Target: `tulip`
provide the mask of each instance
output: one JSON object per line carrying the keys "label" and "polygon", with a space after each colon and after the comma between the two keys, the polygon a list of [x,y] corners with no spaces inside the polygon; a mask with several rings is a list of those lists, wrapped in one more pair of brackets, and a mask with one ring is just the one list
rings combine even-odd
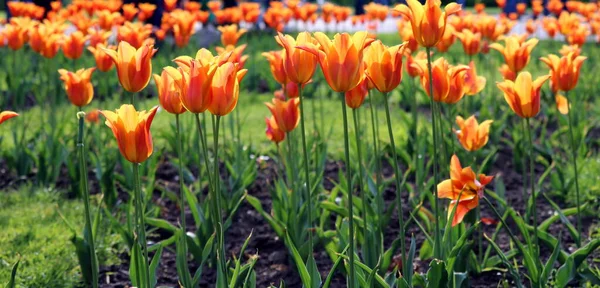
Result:
{"label": "tulip", "polygon": [[450,170],[451,178],[443,181],[437,185],[439,198],[451,199],[448,209],[448,216],[449,218],[454,210],[454,217],[452,220],[453,227],[462,222],[466,214],[471,210],[475,208],[479,205],[479,199],[483,197],[485,185],[489,184],[494,176],[487,176],[483,174],[476,175],[474,171],[469,167],[463,168],[457,156],[453,155],[451,159]]}
{"label": "tulip", "polygon": [[[440,58],[432,63],[433,89],[433,100],[437,102],[443,102],[449,104],[453,104],[459,101],[464,95],[466,91],[465,83],[466,73],[469,67],[464,65],[452,66],[444,58]],[[427,94],[431,97],[430,89],[429,74],[424,62],[419,63],[415,63],[416,68],[420,69],[421,73],[421,83]]]}
{"label": "tulip", "polygon": [[152,66],[151,59],[157,50],[151,45],[144,46],[136,50],[136,49],[127,42],[121,41],[116,51],[111,49],[103,49],[111,58],[115,64],[119,80],[124,89],[132,93],[138,92],[145,88],[149,82],[152,71]]}
{"label": "tulip", "polygon": [[74,73],[70,71],[64,69],[60,69],[57,71],[61,74],[60,78],[64,83],[64,87],[68,97],[72,104],[80,108],[90,103],[93,98],[94,94],[93,86],[91,82],[91,78],[92,74],[96,68],[90,68],[86,69],[80,69]]}
{"label": "tulip", "polygon": [[390,92],[396,88],[400,84],[402,77],[402,58],[404,51],[405,43],[391,47],[387,47],[378,40],[377,40],[365,49],[364,59],[366,67],[365,71],[366,77],[370,80],[377,90],[384,93]]}
{"label": "tulip", "polygon": [[7,120],[14,117],[18,116],[20,115],[12,111],[1,111],[0,114],[0,124],[1,124]]}
{"label": "tulip", "polygon": [[512,72],[519,73],[528,63],[530,59],[531,52],[536,45],[540,41],[534,38],[530,39],[523,43],[519,43],[518,36],[510,36],[505,38],[505,46],[495,43],[491,44],[490,48],[494,49],[502,53],[506,63]]}
{"label": "tulip", "polygon": [[89,28],[87,32],[88,32],[89,40],[89,46],[94,47],[98,46],[100,44],[107,45],[108,39],[111,35],[112,33],[109,29],[109,31],[98,29]]}
{"label": "tulip", "polygon": [[282,131],[277,124],[273,115],[270,117],[265,117],[266,127],[266,137],[271,141],[276,143],[277,144],[281,142],[285,139],[285,132]]}
{"label": "tulip", "polygon": [[[419,68],[420,65],[416,62],[423,62],[422,66],[423,65],[426,65],[427,58],[427,54],[423,51],[419,51],[416,56],[413,57],[411,54],[407,53],[406,58],[407,56],[406,65],[406,69],[409,75],[409,76],[413,78],[421,75],[421,71]],[[409,50],[404,50],[407,51]]]}
{"label": "tulip", "polygon": [[486,84],[486,78],[482,76],[477,76],[475,64],[472,60],[469,64],[469,68],[466,73],[464,78],[466,90],[465,95],[474,95],[482,91]]}
{"label": "tulip", "polygon": [[[364,48],[371,44],[374,40],[367,37],[367,32],[360,31],[352,35],[345,33],[335,35],[333,41],[328,38],[328,36],[321,32],[316,32],[314,35],[320,45],[320,49],[316,49],[315,45],[300,46],[299,48],[309,52],[317,56],[325,78],[331,88],[337,92],[346,92],[358,86],[364,77],[363,54]],[[395,66],[400,68],[402,66]]]}
{"label": "tulip", "polygon": [[134,3],[129,3],[131,4],[126,4],[122,6],[123,14],[123,15],[127,21],[132,21],[138,12],[138,9],[136,8]]}
{"label": "tulip", "polygon": [[283,57],[285,51],[271,51],[267,52],[263,52],[261,55],[265,57],[269,62],[270,69],[274,79],[282,85],[285,85],[287,81],[287,75],[285,71]]}
{"label": "tulip", "polygon": [[480,149],[485,146],[488,141],[489,137],[489,129],[493,121],[491,120],[487,120],[479,124],[477,120],[474,115],[465,120],[460,116],[456,116],[456,122],[460,129],[455,131],[455,135],[456,134],[459,141],[465,150],[470,151],[475,151]]}
{"label": "tulip", "polygon": [[579,46],[575,45],[563,45],[559,51],[559,52],[562,56],[566,56],[570,54],[571,53],[573,53],[573,56],[576,57],[580,55],[581,53],[581,49]]}
{"label": "tulip", "polygon": [[58,52],[58,51],[60,47],[60,41],[61,35],[57,34],[50,34],[52,35],[47,35],[43,41],[40,51],[39,51],[42,56],[49,59],[54,58]]}
{"label": "tulip", "polygon": [[212,79],[210,89],[210,93],[212,98],[208,106],[208,110],[214,115],[219,116],[223,116],[231,112],[237,104],[239,93],[239,85],[248,70],[244,69],[239,69],[239,65],[229,62],[227,62],[217,68]]}
{"label": "tulip", "polygon": [[62,49],[64,54],[66,58],[71,59],[76,59],[80,58],[83,52],[85,45],[86,40],[89,38],[79,31],[76,31],[71,34],[63,39],[62,45]]}
{"label": "tulip", "polygon": [[149,111],[136,111],[133,105],[125,104],[114,112],[107,110],[103,110],[99,112],[107,119],[105,123],[112,131],[117,141],[121,153],[126,160],[133,163],[142,163],[152,154],[153,148],[152,137],[150,131],[150,127],[159,106],[156,106]]}
{"label": "tulip", "polygon": [[156,9],[156,5],[148,3],[139,3],[138,6],[139,9],[138,20],[143,22],[150,18],[153,14]]}
{"label": "tulip", "polygon": [[239,39],[242,35],[246,33],[247,29],[239,29],[238,31],[238,26],[237,24],[233,24],[231,25],[223,26],[219,26],[218,29],[221,33],[221,41],[223,46],[226,46],[231,45],[236,46]]}
{"label": "tulip", "polygon": [[456,37],[461,41],[465,54],[470,55],[476,55],[480,51],[481,43],[481,37],[482,37],[481,33],[475,33],[468,29],[455,33]]}
{"label": "tulip", "polygon": [[93,55],[95,59],[96,66],[99,70],[103,72],[107,72],[112,69],[113,65],[113,61],[111,57],[106,53],[105,48],[110,49],[112,50],[116,48],[115,46],[109,46],[107,47],[103,44],[98,44],[98,46],[97,47],[89,46],[87,48]]}
{"label": "tulip", "polygon": [[583,26],[579,26],[579,27],[570,33],[567,37],[567,41],[570,45],[574,45],[581,46],[585,43],[588,36],[589,36],[590,32],[587,27]]}
{"label": "tulip", "polygon": [[534,34],[537,29],[537,27],[535,21],[533,19],[529,19],[526,23],[526,30],[528,34]]}
{"label": "tulip", "polygon": [[569,102],[565,96],[558,94],[556,94],[555,99],[556,104],[558,112],[564,115],[568,115],[570,108]]}
{"label": "tulip", "polygon": [[18,26],[9,24],[4,27],[4,29],[0,33],[4,34],[7,42],[10,49],[14,51],[19,50],[27,41],[27,30]]}
{"label": "tulip", "polygon": [[176,86],[174,81],[167,71],[163,69],[161,75],[155,74],[153,76],[155,83],[157,87],[159,102],[163,109],[172,114],[183,114],[186,110],[182,103],[180,99],[180,90]]}
{"label": "tulip", "polygon": [[95,124],[99,122],[99,120],[100,110],[96,109],[94,109],[87,113],[86,114],[86,121],[90,122]]}
{"label": "tulip", "polygon": [[397,25],[398,27],[398,31],[403,42],[407,42],[406,46],[405,44],[406,49],[410,51],[410,53],[414,52],[418,50],[419,44],[415,38],[413,32],[413,31],[409,25],[405,25],[405,23],[403,20],[399,20]]}
{"label": "tulip", "polygon": [[175,9],[177,5],[177,0],[164,0],[164,9],[169,12]]}
{"label": "tulip", "polygon": [[573,89],[577,85],[582,63],[588,58],[584,56],[577,56],[573,53],[559,58],[557,55],[551,54],[547,57],[541,57],[540,60],[546,64],[550,68],[551,82],[552,84],[557,86],[558,90],[567,92]]}
{"label": "tulip", "polygon": [[407,0],[408,6],[401,4],[396,6],[395,10],[406,17],[410,20],[414,36],[418,43],[422,46],[428,48],[434,47],[440,40],[444,34],[446,27],[448,16],[457,13],[461,10],[461,6],[455,3],[451,3],[446,6],[443,12],[440,6],[442,1],[438,0],[426,0],[424,5],[418,2],[418,0]]}
{"label": "tulip", "polygon": [[446,28],[444,33],[442,37],[436,45],[435,47],[437,48],[438,52],[444,53],[448,51],[448,50],[454,43],[456,39],[455,33],[455,29],[450,25],[449,24]]}
{"label": "tulip", "polygon": [[290,99],[286,101],[274,98],[271,103],[265,102],[265,104],[269,110],[270,110],[277,125],[282,132],[287,133],[292,131],[298,126],[300,119],[300,113],[299,108],[300,100],[297,98]]}
{"label": "tulip", "polygon": [[245,63],[247,60],[249,56],[247,55],[243,55],[244,51],[248,44],[244,44],[237,47],[230,45],[226,46],[225,48],[221,47],[217,47],[215,48],[219,56],[220,55],[229,55],[228,60],[228,62],[237,63],[240,69],[244,68]]}
{"label": "tulip", "polygon": [[517,75],[511,70],[507,64],[502,64],[500,68],[497,70],[499,70],[503,77],[503,79],[508,80],[515,81]]}
{"label": "tulip", "polygon": [[548,75],[539,77],[535,80],[532,80],[532,75],[528,72],[522,72],[517,76],[515,81],[507,80],[497,83],[498,88],[503,91],[505,99],[513,111],[519,116],[523,118],[530,118],[535,116],[539,113],[540,107],[540,92],[541,86],[552,76]]}
{"label": "tulip", "polygon": [[316,49],[318,41],[307,32],[300,32],[296,39],[289,35],[278,34],[276,38],[277,43],[284,48],[285,52],[283,56],[283,65],[288,78],[292,82],[301,84],[305,84],[311,80],[315,71],[317,62],[317,57],[313,54],[304,50],[296,48],[299,46],[309,46]]}
{"label": "tulip", "polygon": [[363,103],[369,92],[368,85],[369,79],[365,77],[361,83],[350,91],[345,92],[345,97],[346,105],[352,109],[356,109],[360,107]]}

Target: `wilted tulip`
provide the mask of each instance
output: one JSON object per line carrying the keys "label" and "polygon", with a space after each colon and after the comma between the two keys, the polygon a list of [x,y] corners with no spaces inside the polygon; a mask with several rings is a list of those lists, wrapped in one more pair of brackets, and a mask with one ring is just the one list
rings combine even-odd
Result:
{"label": "wilted tulip", "polygon": [[489,137],[489,129],[493,121],[489,120],[483,121],[480,125],[474,115],[465,120],[460,116],[456,116],[456,124],[460,127],[455,132],[459,141],[465,150],[470,151],[476,151],[485,146],[488,141]]}
{"label": "wilted tulip", "polygon": [[97,68],[89,68],[87,69],[80,69],[74,73],[70,71],[63,69],[59,69],[58,71],[60,74],[60,78],[64,83],[64,87],[67,95],[71,103],[76,106],[80,108],[90,103],[93,98],[94,94],[93,86],[91,82],[91,78],[93,71]]}
{"label": "wilted tulip", "polygon": [[530,118],[535,116],[539,113],[540,107],[540,90],[545,81],[549,79],[551,75],[547,75],[539,77],[534,81],[530,73],[528,72],[521,72],[516,78],[515,82],[509,80],[505,80],[502,82],[496,83],[499,89],[504,92],[505,99],[513,111],[519,116],[523,118]]}
{"label": "wilted tulip", "polygon": [[112,131],[117,141],[119,149],[124,158],[130,162],[135,163],[142,163],[153,153],[153,146],[152,137],[150,131],[150,127],[159,106],[156,106],[147,112],[144,110],[140,111],[136,111],[133,105],[125,104],[114,112],[107,110],[99,111],[106,119],[105,123]]}
{"label": "wilted tulip", "polygon": [[441,198],[451,199],[448,209],[448,217],[451,216],[452,211],[456,211],[452,220],[452,227],[461,223],[468,212],[479,205],[479,199],[484,196],[484,191],[485,185],[489,184],[494,176],[487,176],[483,174],[476,175],[471,167],[463,168],[457,156],[453,154],[450,165],[450,174],[451,178],[443,181],[437,185],[438,197]]}
{"label": "wilted tulip", "polygon": [[127,42],[121,41],[116,51],[111,49],[103,49],[112,59],[116,66],[119,80],[124,89],[132,93],[138,92],[145,88],[149,82],[152,74],[152,66],[151,59],[157,50],[151,45],[143,46],[137,50]]}

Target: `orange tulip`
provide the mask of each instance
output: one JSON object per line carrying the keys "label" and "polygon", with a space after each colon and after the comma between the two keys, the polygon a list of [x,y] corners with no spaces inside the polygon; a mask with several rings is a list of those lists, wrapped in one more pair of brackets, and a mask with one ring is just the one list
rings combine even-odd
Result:
{"label": "orange tulip", "polygon": [[[426,52],[422,51],[419,51],[416,56],[413,57],[410,53],[406,53],[407,60],[406,61],[406,68],[408,73],[410,77],[415,77],[420,76],[421,72],[419,68],[419,64],[415,63],[420,61],[422,62],[427,60]],[[408,51],[410,50],[406,50],[404,51]],[[425,64],[423,65],[426,65],[426,61]]]}
{"label": "orange tulip", "polygon": [[125,104],[114,112],[107,110],[103,110],[99,112],[106,118],[105,124],[110,127],[117,141],[121,154],[129,161],[133,163],[142,163],[153,153],[153,146],[152,137],[150,131],[150,127],[159,106],[156,106],[149,111],[136,111],[133,105]]}
{"label": "orange tulip", "polygon": [[525,13],[527,6],[527,4],[525,3],[517,3],[516,8],[516,12],[517,10],[518,15],[523,15]]}
{"label": "orange tulip", "polygon": [[[469,67],[464,65],[452,66],[443,58],[439,58],[432,63],[433,87],[433,99],[437,102],[443,102],[449,104],[453,104],[459,101],[464,96],[466,91],[465,82],[466,73]],[[426,62],[418,62],[414,64],[420,71],[421,79],[421,83],[427,94],[431,97],[429,86],[429,71],[426,65]]]}
{"label": "orange tulip", "polygon": [[528,63],[530,59],[531,52],[536,45],[540,41],[534,38],[530,39],[523,43],[519,42],[519,36],[510,36],[505,38],[505,46],[495,43],[491,44],[490,48],[494,49],[502,53],[506,63],[512,72],[516,73],[520,72]]}
{"label": "orange tulip", "polygon": [[555,101],[556,103],[557,109],[561,114],[566,115],[569,113],[570,106],[568,101],[566,97],[557,93],[555,97]]}
{"label": "orange tulip", "polygon": [[503,91],[505,99],[513,111],[519,116],[523,118],[530,118],[535,116],[539,113],[540,107],[540,92],[541,86],[552,76],[548,75],[538,77],[534,82],[530,73],[528,72],[522,72],[517,76],[515,81],[507,80],[497,83],[498,88]]}
{"label": "orange tulip", "polygon": [[506,4],[506,0],[496,0],[496,3],[499,8],[504,9],[504,8]]}
{"label": "orange tulip", "polygon": [[484,196],[484,191],[485,185],[489,184],[494,176],[487,176],[483,174],[476,175],[474,171],[469,167],[463,168],[457,156],[453,155],[451,159],[450,168],[450,179],[445,180],[437,185],[438,197],[441,198],[452,199],[448,208],[448,216],[449,218],[454,210],[455,213],[451,223],[453,227],[461,223],[467,213],[479,205],[479,199]]}
{"label": "orange tulip", "polygon": [[112,59],[116,66],[119,80],[124,89],[132,93],[138,92],[145,88],[149,82],[152,72],[152,66],[151,59],[157,50],[151,45],[143,46],[137,50],[127,42],[121,41],[116,51],[111,49],[103,49]]}
{"label": "orange tulip", "polygon": [[85,119],[89,122],[94,124],[99,122],[99,120],[100,110],[96,109],[94,109],[87,113]]}
{"label": "orange tulip", "polygon": [[537,29],[536,23],[533,19],[529,19],[526,23],[526,30],[528,34],[534,34]]}
{"label": "orange tulip", "polygon": [[50,34],[52,35],[47,35],[44,39],[42,43],[42,46],[40,50],[40,54],[44,57],[50,59],[55,57],[59,50],[60,46],[60,40],[62,36],[58,34]]}
{"label": "orange tulip", "polygon": [[558,90],[565,91],[570,91],[577,85],[582,63],[588,58],[584,56],[576,56],[572,53],[570,54],[559,58],[557,55],[551,54],[547,57],[541,57],[540,60],[546,64],[550,68],[551,82],[555,85],[557,85]]}
{"label": "orange tulip", "polygon": [[502,64],[499,70],[503,77],[503,79],[508,80],[515,81],[517,75],[511,70],[507,64]]}
{"label": "orange tulip", "polygon": [[8,24],[4,28],[0,33],[4,34],[5,37],[8,44],[9,48],[15,51],[18,50],[27,42],[28,38],[27,34],[27,30],[19,26]]}
{"label": "orange tulip", "polygon": [[63,39],[62,45],[62,49],[64,54],[66,58],[71,59],[76,59],[80,58],[83,52],[85,45],[86,40],[87,41],[88,37],[84,36],[84,34],[80,31],[76,31],[71,34],[67,36]]}
{"label": "orange tulip", "polygon": [[457,13],[461,10],[461,6],[453,2],[447,5],[443,12],[440,6],[442,1],[438,0],[427,0],[424,5],[417,0],[407,0],[408,6],[401,4],[396,6],[395,10],[406,17],[410,20],[414,36],[417,41],[421,46],[429,48],[435,46],[440,40],[444,34],[446,27],[448,16]]}
{"label": "orange tulip", "polygon": [[245,63],[247,60],[249,56],[247,55],[243,55],[244,51],[248,44],[244,44],[236,47],[231,45],[226,46],[225,48],[221,47],[216,47],[215,49],[219,55],[224,55],[229,54],[228,61],[229,62],[235,63],[239,64],[239,69],[245,68],[244,67]]}
{"label": "orange tulip", "polygon": [[7,120],[14,117],[20,115],[12,111],[1,111],[0,114],[0,124],[1,124]]}
{"label": "orange tulip", "polygon": [[122,6],[123,14],[124,18],[128,21],[132,21],[138,12],[138,9],[136,8],[134,3],[129,3],[131,4],[126,4]]}
{"label": "orange tulip", "polygon": [[164,0],[164,9],[169,12],[175,9],[177,5],[177,0]]}
{"label": "orange tulip", "polygon": [[265,104],[269,110],[270,110],[277,125],[282,132],[286,133],[290,132],[295,129],[298,125],[300,120],[300,115],[299,106],[300,100],[297,98],[290,99],[286,101],[274,98],[271,103],[265,102]]}
{"label": "orange tulip", "polygon": [[207,109],[214,115],[223,116],[231,112],[237,104],[239,95],[239,85],[248,70],[244,69],[239,69],[239,65],[236,63],[227,62],[216,68],[211,84],[210,91],[212,98]]}
{"label": "orange tulip", "polygon": [[311,53],[297,48],[299,46],[310,46],[316,48],[317,42],[308,32],[300,32],[296,39],[289,35],[278,34],[276,38],[277,43],[284,48],[283,63],[285,72],[289,80],[295,83],[304,84],[311,80],[315,71],[317,62],[317,57]]}
{"label": "orange tulip", "polygon": [[469,68],[466,73],[464,80],[466,89],[466,95],[474,95],[482,91],[486,84],[486,78],[482,76],[477,76],[476,68],[474,63],[472,60],[469,64]]}
{"label": "orange tulip", "polygon": [[89,40],[89,46],[94,47],[98,46],[100,44],[107,45],[108,39],[111,36],[112,32],[103,30],[90,28],[87,32],[88,32]]}
{"label": "orange tulip", "polygon": [[242,35],[246,33],[247,29],[239,29],[238,31],[238,27],[236,23],[231,25],[223,26],[219,26],[218,29],[221,33],[221,41],[224,46],[226,46],[231,45],[236,46],[239,39]]}
{"label": "orange tulip", "polygon": [[75,72],[68,71],[64,69],[59,69],[60,79],[64,82],[65,86],[64,87],[68,97],[72,104],[79,107],[82,107],[90,103],[92,99],[94,94],[93,87],[91,82],[91,78],[92,74],[96,68],[90,68],[86,69],[81,69]]}
{"label": "orange tulip", "polygon": [[150,18],[153,14],[156,9],[156,5],[148,3],[139,3],[138,6],[139,9],[138,20],[143,22]]}
{"label": "orange tulip", "polygon": [[283,57],[285,51],[270,51],[268,52],[263,52],[262,54],[269,62],[270,69],[274,79],[282,85],[285,85],[287,81],[287,75],[285,72]]}
{"label": "orange tulip", "polygon": [[367,37],[367,32],[361,31],[352,35],[345,33],[335,35],[332,42],[326,34],[317,31],[314,35],[320,45],[320,50],[313,45],[302,46],[298,47],[317,56],[325,78],[331,88],[337,92],[346,92],[358,86],[365,76],[364,75],[363,52],[365,48],[373,42],[373,39]]}
{"label": "orange tulip", "polygon": [[584,46],[582,45],[586,42],[587,38],[590,34],[590,32],[587,27],[583,26],[579,26],[578,28],[572,31],[571,32],[567,37],[567,42],[571,45]]}
{"label": "orange tulip", "polygon": [[370,81],[366,76],[361,83],[357,86],[351,90],[345,92],[345,101],[347,106],[353,109],[358,109],[363,103],[369,92],[368,85]]}
{"label": "orange tulip", "polygon": [[455,33],[455,29],[450,25],[449,24],[446,28],[444,33],[442,37],[435,47],[437,48],[438,52],[444,53],[448,51],[448,50],[454,43],[456,39]]}
{"label": "orange tulip", "polygon": [[277,144],[281,142],[285,139],[285,132],[282,131],[277,124],[274,117],[272,116],[270,117],[265,117],[266,127],[266,131],[265,131],[267,138],[271,141],[276,143]]}
{"label": "orange tulip", "polygon": [[115,46],[111,46],[105,47],[104,44],[98,44],[98,46],[97,47],[89,46],[87,48],[93,55],[95,59],[96,66],[99,70],[103,72],[107,72],[112,69],[113,65],[113,61],[111,57],[108,55],[104,49],[107,48],[112,50],[116,48]]}
{"label": "orange tulip", "polygon": [[489,131],[490,125],[494,122],[491,120],[487,120],[479,124],[477,120],[474,115],[465,120],[460,116],[456,116],[456,122],[459,127],[455,132],[459,141],[465,150],[470,151],[475,151],[480,149],[485,146],[488,141],[489,137]]}
{"label": "orange tulip", "polygon": [[481,37],[482,37],[481,33],[473,33],[470,29],[466,29],[461,32],[455,33],[456,37],[461,41],[465,54],[470,55],[475,55],[480,52],[481,42]]}
{"label": "orange tulip", "polygon": [[567,56],[572,53],[575,58],[581,54],[581,49],[579,46],[575,45],[563,45],[559,51],[559,53],[563,56]]}
{"label": "orange tulip", "polygon": [[403,42],[407,42],[406,47],[406,49],[411,51],[411,53],[417,51],[419,46],[419,44],[415,38],[413,32],[412,28],[408,25],[407,26],[404,20],[399,20],[397,25],[398,27],[398,31]]}
{"label": "orange tulip", "polygon": [[378,91],[385,93],[391,92],[393,90],[400,84],[402,77],[402,58],[404,51],[404,44],[398,45],[391,47],[387,47],[378,40],[377,40],[365,49],[364,56],[364,61],[366,65],[365,72],[366,75]]}
{"label": "orange tulip", "polygon": [[157,87],[159,102],[163,109],[172,114],[183,114],[186,110],[182,104],[180,98],[180,89],[176,87],[175,82],[171,76],[169,75],[167,71],[163,70],[161,75],[155,74],[153,76],[155,83]]}

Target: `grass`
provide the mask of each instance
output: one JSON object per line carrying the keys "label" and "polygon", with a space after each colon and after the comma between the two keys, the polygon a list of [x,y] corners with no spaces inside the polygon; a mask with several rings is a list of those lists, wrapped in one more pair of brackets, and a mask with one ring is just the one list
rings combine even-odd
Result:
{"label": "grass", "polygon": [[[0,226],[3,227],[0,236],[0,285],[4,285],[9,279],[12,265],[20,259],[17,281],[23,287],[68,287],[77,286],[81,277],[74,245],[70,242],[73,236],[65,222],[61,218],[60,214],[79,231],[83,231],[83,203],[78,200],[64,199],[63,194],[58,191],[42,189],[34,189],[29,186],[25,186],[17,191],[1,191],[0,196]],[[116,261],[114,253],[109,251],[111,248],[109,244],[113,239],[111,235],[99,240],[101,261],[108,263]]]}

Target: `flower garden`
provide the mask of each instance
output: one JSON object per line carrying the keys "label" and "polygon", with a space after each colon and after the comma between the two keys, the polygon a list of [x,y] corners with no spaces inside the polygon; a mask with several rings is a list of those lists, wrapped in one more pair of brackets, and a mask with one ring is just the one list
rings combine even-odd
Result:
{"label": "flower garden", "polygon": [[165,0],[158,4],[76,0],[71,3],[53,2],[46,8],[30,3],[9,1],[7,14],[0,14],[0,223],[0,284],[9,287],[566,287],[600,287],[600,186],[596,183],[600,172],[600,126],[596,61],[600,61],[600,12],[597,3],[559,0],[520,2],[512,7],[503,0],[464,6],[432,0],[412,0],[390,6],[369,2],[358,10],[331,3],[318,4],[293,0],[260,3],[198,2]]}

